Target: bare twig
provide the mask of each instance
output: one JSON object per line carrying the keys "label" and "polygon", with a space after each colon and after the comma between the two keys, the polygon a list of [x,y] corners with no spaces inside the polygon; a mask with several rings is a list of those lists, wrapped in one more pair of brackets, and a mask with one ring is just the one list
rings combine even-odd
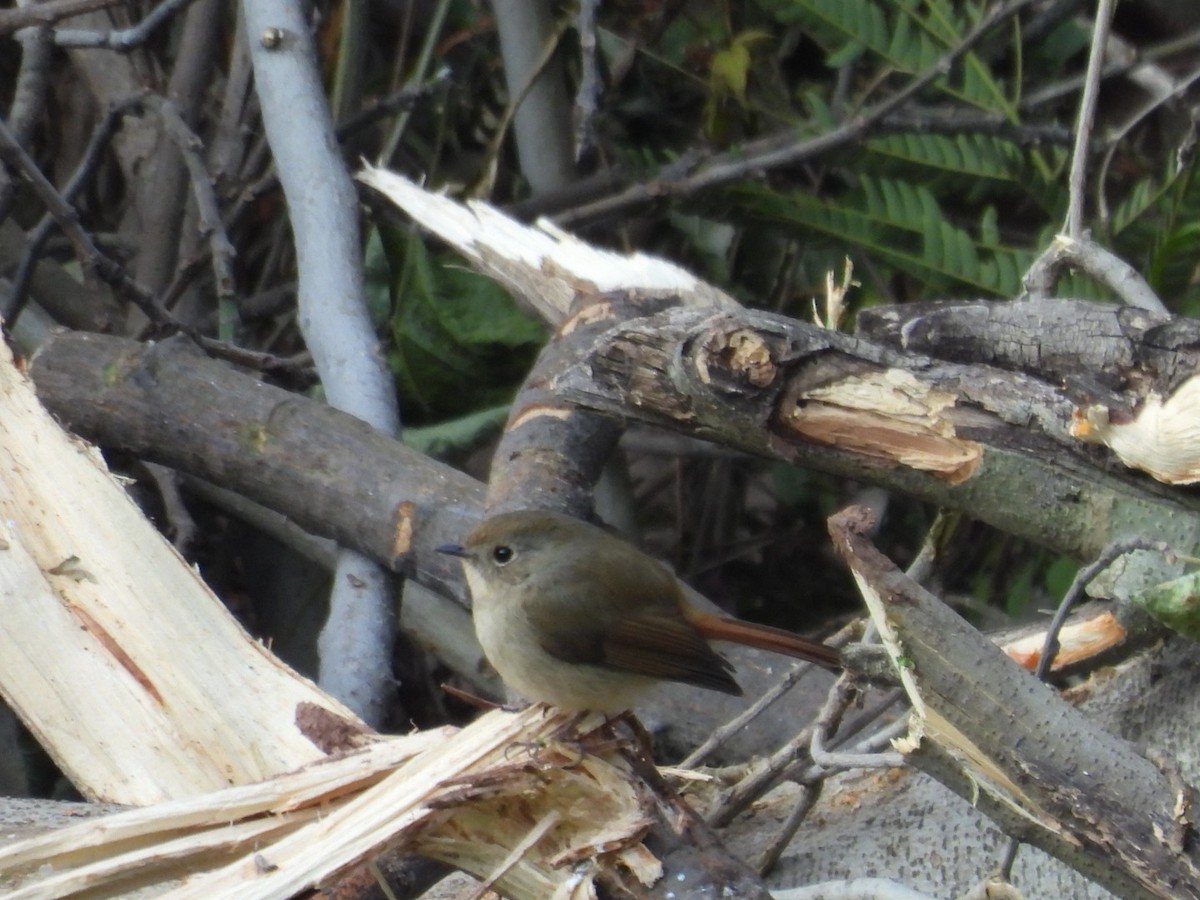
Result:
{"label": "bare twig", "polygon": [[843,770],[850,768],[894,767],[905,765],[902,754],[892,752],[867,754],[848,752],[834,752],[827,749],[826,742],[837,729],[845,712],[854,704],[860,695],[860,689],[852,675],[843,674],[835,684],[817,718],[810,743],[809,752],[814,763],[829,771]]}
{"label": "bare twig", "polygon": [[46,96],[47,82],[50,71],[53,45],[50,29],[44,25],[21,30],[16,37],[22,47],[21,61],[8,118],[9,126],[22,143],[27,143],[35,124],[46,109]]}
{"label": "bare twig", "polygon": [[619,193],[559,214],[554,219],[559,224],[567,224],[608,214],[630,206],[658,199],[665,194],[681,195],[748,176],[766,169],[793,164],[830,152],[859,140],[883,120],[939,78],[945,76],[953,66],[997,26],[1011,19],[1033,4],[1036,0],[1010,0],[983,17],[959,44],[946,53],[925,72],[915,77],[896,93],[855,116],[831,132],[806,140],[799,140],[796,129],[789,129],[712,157],[689,176],[677,179],[671,178],[663,171],[649,181],[632,186]]}
{"label": "bare twig", "polygon": [[[555,23],[549,0],[492,0],[509,101],[504,124],[511,118],[520,170],[535,194],[555,189],[572,180],[574,165],[570,128],[571,112],[561,60],[554,54],[570,21],[569,16]],[[489,154],[479,178],[490,183],[493,154]],[[501,127],[492,143],[496,142],[505,129]]]}
{"label": "bare twig", "polygon": [[[679,764],[682,769],[697,766],[712,753],[756,718],[793,688],[803,676],[814,670],[811,664],[802,662],[796,664],[777,682],[748,708],[713,732],[702,744],[695,749]],[[842,647],[859,632],[859,623],[849,623],[826,641],[830,646]]]}
{"label": "bare twig", "polygon": [[135,25],[125,29],[106,31],[71,29],[57,29],[54,34],[54,41],[58,46],[66,48],[86,48],[109,49],[122,53],[126,53],[144,44],[156,30],[194,0],[164,0],[160,4]]}
{"label": "bare twig", "polygon": [[1064,231],[1071,239],[1078,241],[1084,237],[1084,201],[1086,194],[1086,179],[1089,147],[1103,67],[1103,63],[1114,4],[1113,0],[1098,0],[1084,89],[1080,104],[1076,130],[1076,139],[1069,179],[1069,205]]}
{"label": "bare twig", "polygon": [[[956,135],[972,132],[1000,137],[1023,146],[1048,144],[1069,146],[1072,140],[1072,130],[1058,123],[1034,124],[1015,124],[1005,117],[993,114],[976,114],[957,108],[933,106],[919,107],[914,105],[894,112],[879,122],[872,133],[905,133],[913,130]],[[505,212],[517,219],[528,220],[541,216],[572,215],[575,207],[601,199],[615,189],[626,185],[628,181],[624,169],[619,162],[590,176],[585,176],[557,190],[524,199],[504,207]],[[702,157],[697,153],[684,154],[685,166],[676,160],[659,170],[654,177],[655,182],[669,182],[676,178],[683,178]]]}
{"label": "bare twig", "polygon": [[[1119,148],[1124,145],[1125,138],[1134,127],[1166,103],[1184,97],[1200,79],[1200,69],[1195,69],[1185,77],[1176,79],[1170,87],[1147,98],[1144,103],[1129,113],[1124,122],[1107,135],[1108,147],[1099,166],[1095,183],[1097,199],[1096,217],[1102,222],[1107,223],[1110,218],[1110,212],[1104,187],[1108,180],[1109,170]],[[1178,165],[1177,173],[1185,167]],[[1194,130],[1195,121],[1193,117],[1192,124]],[[1194,142],[1194,131],[1191,138]]]}
{"label": "bare twig", "polygon": [[[1200,45],[1200,28],[1140,51],[1123,61],[1107,63],[1100,76],[1105,80],[1132,72],[1142,66],[1188,53]],[[1019,109],[1023,112],[1029,112],[1057,102],[1062,98],[1080,90],[1086,79],[1086,75],[1075,74],[1029,93],[1022,98]]]}
{"label": "bare twig", "polygon": [[213,187],[213,181],[202,157],[202,142],[183,119],[178,107],[169,100],[162,100],[158,105],[166,131],[178,148],[190,176],[202,233],[206,236],[212,263],[218,308],[223,319],[229,315],[236,315],[233,262],[236,252],[223,227],[218,203]]}
{"label": "bare twig", "polygon": [[[413,70],[414,80],[419,82],[426,80],[433,62],[435,51],[442,34],[451,4],[450,0],[437,0],[425,26],[425,36]],[[403,110],[391,130],[376,161],[379,166],[388,166],[400,144],[410,118],[410,111]]]}
{"label": "bare twig", "polygon": [[180,477],[178,472],[160,464],[145,462],[144,468],[158,490],[166,521],[166,529],[171,537],[173,546],[182,554],[186,554],[194,539],[197,531],[197,526],[181,495],[180,486]]}
{"label": "bare twig", "polygon": [[[28,144],[36,123],[46,108],[46,94],[53,47],[47,26],[38,26],[20,30],[16,36],[21,46],[21,59],[8,118],[8,124],[17,140],[24,144]],[[0,222],[8,218],[15,193],[15,184],[12,179],[0,172]],[[25,6],[32,5],[26,1]]]}
{"label": "bare twig", "polygon": [[765,877],[772,871],[801,825],[820,797],[824,782],[819,781],[811,785],[800,785],[799,795],[787,817],[761,855],[756,866],[757,871]]}
{"label": "bare twig", "polygon": [[83,13],[104,9],[123,3],[126,0],[53,0],[49,2],[12,9],[0,10],[0,34],[7,34],[25,27],[39,25],[52,25],[62,19],[79,15]]}
{"label": "bare twig", "polygon": [[293,363],[270,354],[247,350],[204,336],[166,310],[154,294],[130,276],[120,264],[102,252],[80,224],[75,210],[52,185],[20,145],[4,123],[0,121],[0,158],[27,179],[72,247],[86,277],[100,280],[109,285],[122,297],[135,305],[154,323],[185,335],[211,354],[264,371],[291,370]]}
{"label": "bare twig", "polygon": [[76,211],[58,192],[41,171],[5,123],[0,122],[0,158],[29,182],[72,246],[86,277],[112,275],[117,264],[103,256],[86,232],[80,227]]}
{"label": "bare twig", "polygon": [[87,278],[98,278],[111,286],[140,309],[154,322],[171,327],[189,334],[194,334],[161,306],[151,292],[131,278],[121,265],[103,253],[79,223],[78,216],[74,208],[66,202],[12,135],[6,125],[0,122],[0,158],[15,168],[28,180],[71,245]]}
{"label": "bare twig", "polygon": [[599,0],[581,0],[577,20],[577,27],[580,45],[580,81],[575,100],[574,115],[575,158],[577,162],[591,149],[595,136],[595,119],[601,87],[598,69],[596,35],[596,10]]}
{"label": "bare twig", "polygon": [[[93,175],[123,115],[141,105],[144,97],[138,96],[111,106],[94,129],[79,163],[61,193],[64,202],[71,203],[77,194]],[[31,281],[43,248],[57,221],[47,212],[31,232],[9,289],[8,296],[4,299],[2,313],[4,321],[10,324],[18,317],[26,302]]]}
{"label": "bare twig", "polygon": [[[147,161],[134,186],[134,204],[140,223],[139,248],[130,265],[135,277],[158,295],[170,284],[185,247],[199,243],[195,209],[188,203],[189,178],[182,154],[168,139]],[[179,29],[180,46],[164,92],[176,104],[184,121],[200,121],[202,103],[212,79],[213,56],[218,52],[220,0],[199,0],[188,9]],[[145,123],[152,134],[161,134],[166,126],[159,117]],[[134,329],[141,325],[137,316],[132,316],[126,326]],[[189,322],[197,318],[183,306]]]}
{"label": "bare twig", "polygon": [[[901,717],[883,725],[853,743],[849,742],[853,735],[863,731],[890,710],[900,700],[902,692],[897,690],[884,695],[865,712],[855,717],[845,729],[839,741],[835,743],[835,748],[846,748],[838,751],[841,756],[869,757],[870,768],[879,767],[883,756],[894,740],[908,731],[910,726],[906,717]],[[831,774],[830,770],[814,762],[802,763],[798,761],[782,773],[781,780],[787,779],[806,785],[815,784]]]}
{"label": "bare twig", "polygon": [[1125,304],[1156,312],[1167,312],[1165,305],[1136,269],[1085,235],[1082,239],[1077,240],[1061,233],[1053,239],[1050,245],[1033,263],[1023,279],[1024,296],[1033,299],[1050,297],[1060,272],[1069,266],[1076,268],[1112,290]]}
{"label": "bare twig", "polygon": [[1173,555],[1174,551],[1166,542],[1140,538],[1127,538],[1114,541],[1091,563],[1079,570],[1059,606],[1047,629],[1045,640],[1035,674],[1038,679],[1044,680],[1060,648],[1058,636],[1073,607],[1082,596],[1088,585],[1119,558],[1128,553],[1140,550],[1153,552],[1164,555]]}
{"label": "bare twig", "polygon": [[[801,730],[794,737],[771,754],[764,765],[735,785],[720,798],[707,813],[706,818],[712,825],[719,827],[726,824],[783,777],[790,777],[805,783],[813,783],[828,774],[823,767],[813,765],[807,757],[807,751],[811,744],[814,727],[810,725]],[[858,716],[844,729],[843,741],[847,741],[890,709],[902,694],[897,689],[885,695],[873,706]],[[890,728],[880,733],[885,736],[873,735],[854,748],[856,752],[870,752],[880,746],[886,746],[891,736]],[[803,770],[797,771],[798,766],[804,766]]]}
{"label": "bare twig", "polygon": [[[563,37],[571,22],[564,18],[547,32],[536,55],[522,61],[529,66],[522,80],[516,82],[510,77],[510,100],[485,150],[472,192],[486,196],[491,193],[490,186],[494,178],[496,160],[511,126],[516,122],[516,134],[523,173],[537,192],[554,189],[569,181],[569,157],[560,160],[546,139],[556,124],[541,121],[555,109],[555,103],[547,100],[545,87],[555,70],[551,65]],[[546,109],[532,116],[525,104],[536,97],[543,103],[551,103]],[[518,4],[537,4],[542,0],[517,0]],[[559,85],[552,93],[562,92]],[[510,63],[506,56],[506,73]]]}
{"label": "bare twig", "polygon": [[[431,94],[434,90],[447,82],[450,74],[449,69],[441,69],[432,78],[420,83],[410,83],[373,105],[361,111],[337,127],[336,134],[339,144],[359,131],[398,111],[407,113],[417,101]],[[279,177],[273,163],[269,163],[267,171],[240,191],[233,207],[225,219],[227,227],[232,227],[260,196],[279,188]],[[253,170],[256,166],[252,162],[246,167]]]}

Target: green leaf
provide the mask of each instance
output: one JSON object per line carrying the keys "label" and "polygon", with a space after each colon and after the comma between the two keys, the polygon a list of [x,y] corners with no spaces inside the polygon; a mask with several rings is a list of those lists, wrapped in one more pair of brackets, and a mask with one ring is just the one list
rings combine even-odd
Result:
{"label": "green leaf", "polygon": [[536,320],[520,311],[510,296],[492,280],[466,269],[457,256],[446,254],[432,255],[414,231],[393,237],[388,255],[395,269],[388,361],[396,379],[401,405],[409,422],[452,416],[483,407],[491,407],[509,400],[528,370],[545,338],[545,330]]}
{"label": "green leaf", "polygon": [[404,429],[404,443],[408,446],[433,457],[442,458],[471,450],[502,429],[509,412],[508,403],[471,413],[432,425]]}
{"label": "green leaf", "polygon": [[1200,572],[1194,572],[1131,596],[1132,601],[1172,629],[1194,641],[1200,639]]}
{"label": "green leaf", "polygon": [[780,194],[764,190],[754,185],[744,185],[731,191],[741,209],[799,231],[807,242],[814,233],[842,243],[844,252],[854,256],[866,253],[877,262],[908,274],[922,284],[928,294],[935,295],[955,285],[972,291],[1011,297],[1020,290],[1020,277],[1032,262],[1034,254],[1025,248],[1011,247],[977,238],[945,216],[936,197],[926,187],[892,179],[872,178],[860,175],[857,189],[832,198],[818,198],[806,193]]}
{"label": "green leaf", "polygon": [[[889,68],[910,76],[929,71],[949,50],[958,45],[981,13],[984,5],[977,0],[954,4],[941,0],[877,2],[873,0],[759,0],[781,22],[800,25],[827,53],[826,64],[835,68],[869,53]],[[938,78],[934,86],[950,96],[984,110],[1002,113],[1012,121],[1018,121],[1017,112],[1008,98],[1003,83],[977,54],[967,53],[953,78]]]}

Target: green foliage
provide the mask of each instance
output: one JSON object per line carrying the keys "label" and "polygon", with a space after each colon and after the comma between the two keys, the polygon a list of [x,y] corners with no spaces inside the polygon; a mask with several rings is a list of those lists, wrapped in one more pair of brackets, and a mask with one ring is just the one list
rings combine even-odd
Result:
{"label": "green foliage", "polygon": [[1027,167],[1023,151],[1012,142],[985,135],[965,133],[954,135],[907,132],[872,139],[866,142],[866,149],[879,157],[881,167],[890,159],[897,174],[907,172],[920,177],[954,177],[953,186],[960,185],[969,190],[977,189],[979,180],[1002,183],[991,188],[1018,186]]}
{"label": "green foliage", "polygon": [[[1018,26],[998,30],[948,68],[903,110],[911,124],[892,122],[819,157],[802,171],[769,170],[772,180],[754,179],[690,201],[713,227],[732,221],[745,239],[732,242],[726,267],[687,228],[690,219],[674,210],[671,218],[694,257],[690,264],[714,274],[728,268],[733,293],[751,304],[773,294],[796,303],[782,312],[805,316],[810,296],[820,293],[824,273],[848,255],[866,277],[853,302],[962,295],[1017,296],[1025,270],[1062,226],[1066,210],[1070,128],[1059,127],[1056,144],[1041,137],[1048,125],[1070,125],[1078,97],[1070,94],[1060,106],[1044,98],[1023,102],[1053,80],[1078,73],[1086,55],[1089,30],[1068,20],[1034,41],[1026,41]],[[704,102],[696,114],[695,132],[710,140],[737,140],[734,128],[765,131],[791,124],[798,142],[828,134],[936,66],[961,44],[990,7],[984,0],[758,0],[756,6],[730,17],[728,8],[703,6],[673,24],[669,58],[681,68],[703,57]],[[1155,288],[1184,308],[1200,308],[1193,261],[1200,248],[1200,202],[1186,173],[1173,164],[1132,179],[1105,181],[1112,210],[1108,246],[1143,270]],[[1080,278],[1067,278],[1059,291],[1105,299],[1107,290]],[[764,283],[763,261],[790,275],[786,293]],[[789,51],[804,68],[785,73],[781,61]]]}
{"label": "green foliage", "polygon": [[1044,582],[1047,594],[1052,598],[1059,599],[1063,598],[1069,590],[1080,567],[1079,561],[1066,557],[1058,557],[1045,569]]}
{"label": "green foliage", "polygon": [[444,459],[472,450],[501,430],[509,413],[509,404],[502,404],[431,425],[404,429],[404,443],[410,447],[431,456]]}
{"label": "green foliage", "polygon": [[1200,286],[1197,282],[1196,262],[1200,255],[1200,180],[1195,178],[1195,161],[1181,167],[1171,160],[1158,172],[1147,174],[1136,180],[1112,211],[1108,221],[1107,235],[1109,243],[1120,247],[1123,257],[1141,271],[1154,290],[1177,311],[1189,315],[1200,313]]}
{"label": "green foliage", "polygon": [[960,292],[1011,295],[1018,291],[1021,276],[1035,258],[1031,250],[1000,244],[994,207],[985,207],[973,233],[953,223],[943,212],[938,200],[928,188],[908,182],[860,176],[858,188],[836,197],[822,198],[803,193],[781,195],[754,185],[744,185],[733,191],[741,209],[829,237],[909,275],[937,293]]}
{"label": "green foliage", "polygon": [[1134,595],[1131,600],[1170,628],[1194,641],[1200,640],[1200,573],[1193,572]]}
{"label": "green foliage", "polygon": [[[956,45],[980,17],[984,4],[980,2],[951,3],[947,0],[895,0],[891,2],[872,2],[868,0],[765,0],[764,7],[773,10],[780,21],[801,25],[827,53],[827,65],[837,68],[865,55],[875,56],[898,74],[918,75],[937,65],[942,57]],[[983,110],[1003,113],[1015,121],[1016,112],[1003,83],[975,53],[968,53],[954,76],[940,78],[935,86],[950,97]]]}
{"label": "green foliage", "polygon": [[391,290],[393,301],[388,327],[393,339],[386,356],[394,374],[407,422],[424,422],[434,415],[444,418],[492,407],[511,399],[546,337],[542,326],[518,309],[510,296],[492,280],[468,270],[453,254],[432,254],[414,232],[393,234],[383,242],[392,267]]}

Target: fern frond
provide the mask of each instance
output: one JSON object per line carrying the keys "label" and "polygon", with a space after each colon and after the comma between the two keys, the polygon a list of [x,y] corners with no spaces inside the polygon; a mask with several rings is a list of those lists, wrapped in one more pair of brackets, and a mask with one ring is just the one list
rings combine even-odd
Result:
{"label": "fern frond", "polygon": [[[874,0],[792,0],[768,4],[779,20],[801,24],[827,52],[829,65],[842,65],[865,50],[894,70],[907,75],[922,73],[935,66],[945,53],[960,42],[977,16],[980,5],[976,2],[953,4],[940,0],[897,0],[881,3]],[[1017,120],[1015,107],[1006,94],[1002,83],[976,54],[970,53],[965,56],[957,82],[945,77],[935,83],[947,95],[981,109],[1002,113],[1012,121]]]}
{"label": "fern frond", "polygon": [[[858,189],[837,198],[823,199],[801,193],[781,196],[749,184],[735,190],[743,209],[841,243],[851,255],[866,253],[885,265],[912,276],[932,295],[955,288],[1009,297],[1019,292],[1021,276],[1033,260],[1032,252],[974,238],[967,230],[954,224],[943,213],[934,195],[926,188],[903,181],[861,177]],[[989,238],[997,237],[993,210]]]}
{"label": "fern frond", "polygon": [[953,136],[924,133],[903,133],[870,139],[866,145],[872,152],[906,165],[919,166],[973,179],[987,179],[1008,183],[1017,182],[1027,167],[1020,148],[1011,142],[981,134],[961,134]]}

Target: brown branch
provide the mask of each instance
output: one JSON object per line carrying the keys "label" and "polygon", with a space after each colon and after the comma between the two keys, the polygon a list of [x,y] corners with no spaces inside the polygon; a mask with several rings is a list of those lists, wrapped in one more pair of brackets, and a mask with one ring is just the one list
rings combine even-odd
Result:
{"label": "brown branch", "polygon": [[986,795],[985,813],[994,814],[994,806],[1008,806],[1008,814],[999,818],[1007,828],[1018,827],[1020,839],[1033,843],[1102,883],[1121,896],[1200,897],[1200,854],[1170,848],[1164,837],[1175,832],[1174,795],[1166,777],[1130,745],[1104,731],[1023,670],[939,600],[909,579],[869,542],[870,514],[862,508],[851,508],[831,518],[829,526],[835,550],[852,570],[877,620],[885,619],[892,643],[904,657],[896,662],[920,721],[913,734],[922,744],[909,760],[923,767],[930,744],[937,751],[936,778],[950,759],[966,775],[947,786],[972,800]]}
{"label": "brown branch", "polygon": [[652,317],[620,323],[597,337],[590,355],[557,379],[554,387],[568,400],[610,415],[629,417],[701,437],[750,453],[881,485],[932,503],[965,511],[1001,529],[1083,559],[1099,553],[1117,533],[1136,531],[1168,514],[1173,534],[1161,535],[1183,551],[1200,543],[1200,520],[1194,500],[1136,475],[1095,465],[1088,449],[1068,433],[1073,403],[1057,385],[1022,373],[908,355],[841,334],[761,312],[671,309]]}
{"label": "brown branch", "polygon": [[70,333],[53,336],[30,364],[40,399],[73,430],[98,443],[207,478],[278,511],[315,534],[330,537],[390,567],[439,587],[460,582],[457,563],[432,550],[441,543],[459,540],[479,516],[483,490],[477,482],[377,432],[353,416],[261,382],[207,358],[181,338],[148,345],[115,337]]}

